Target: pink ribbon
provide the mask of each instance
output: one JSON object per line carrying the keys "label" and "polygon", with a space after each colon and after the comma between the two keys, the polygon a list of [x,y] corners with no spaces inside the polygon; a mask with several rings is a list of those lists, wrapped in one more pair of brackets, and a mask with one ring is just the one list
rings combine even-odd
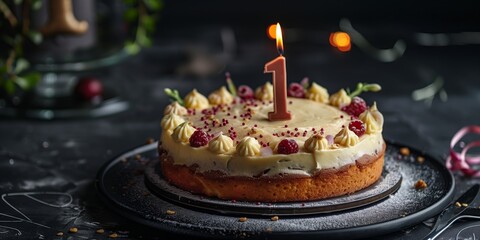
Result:
{"label": "pink ribbon", "polygon": [[476,147],[480,147],[480,140],[471,142],[464,147],[461,152],[454,151],[454,148],[456,145],[466,134],[471,133],[480,135],[480,126],[473,125],[464,127],[457,132],[453,137],[450,144],[450,155],[446,161],[446,166],[451,170],[458,170],[462,171],[464,175],[472,177],[480,177],[480,171],[472,168],[471,165],[480,164],[480,156],[467,156],[467,152],[471,149]]}

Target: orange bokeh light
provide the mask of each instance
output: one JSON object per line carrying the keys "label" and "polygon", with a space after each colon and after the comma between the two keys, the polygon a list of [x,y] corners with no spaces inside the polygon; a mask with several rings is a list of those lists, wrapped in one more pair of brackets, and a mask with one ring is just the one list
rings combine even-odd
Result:
{"label": "orange bokeh light", "polygon": [[351,40],[349,34],[345,32],[335,32],[330,34],[329,41],[332,46],[338,48],[340,51],[345,52],[350,51],[351,49]]}
{"label": "orange bokeh light", "polygon": [[273,24],[269,26],[267,30],[267,34],[269,38],[274,39],[276,39],[276,24]]}

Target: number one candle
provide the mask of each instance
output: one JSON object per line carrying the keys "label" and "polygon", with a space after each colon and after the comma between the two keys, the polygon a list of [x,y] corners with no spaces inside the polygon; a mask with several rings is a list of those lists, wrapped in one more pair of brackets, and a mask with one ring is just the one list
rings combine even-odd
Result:
{"label": "number one candle", "polygon": [[274,91],[273,102],[274,111],[268,113],[268,119],[271,121],[283,120],[287,120],[291,119],[291,114],[287,110],[287,99],[286,82],[287,78],[286,71],[286,59],[282,56],[284,51],[283,46],[282,31],[279,23],[277,23],[276,30],[276,45],[280,56],[271,61],[266,64],[264,69],[264,73],[272,73]]}

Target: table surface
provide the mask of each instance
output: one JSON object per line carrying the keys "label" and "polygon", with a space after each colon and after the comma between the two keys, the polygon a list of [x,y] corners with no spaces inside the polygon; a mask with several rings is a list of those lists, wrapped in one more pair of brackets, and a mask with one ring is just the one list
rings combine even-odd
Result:
{"label": "table surface", "polygon": [[[114,66],[81,74],[98,77],[106,85],[116,89],[121,96],[129,100],[132,106],[127,112],[102,118],[42,121],[29,119],[0,119],[0,191],[2,198],[0,205],[0,238],[31,239],[51,239],[60,231],[65,233],[64,237],[72,237],[76,239],[107,238],[107,234],[115,232],[120,236],[132,238],[174,237],[167,233],[144,227],[121,217],[110,210],[96,195],[94,184],[95,175],[102,164],[125,151],[159,136],[162,112],[169,100],[162,90],[167,87],[178,89],[183,96],[194,87],[205,94],[224,84],[224,72],[229,70],[235,83],[256,86],[272,77],[263,73],[263,64],[277,55],[273,42],[265,38],[264,30],[229,27],[214,25],[187,31],[187,27],[160,31],[153,47],[143,50],[140,54]],[[373,43],[383,47],[391,47],[398,38],[404,38],[407,48],[405,54],[394,62],[381,62],[372,57],[371,53],[355,45],[350,52],[341,53],[330,47],[323,37],[329,34],[312,29],[286,29],[297,38],[286,37],[285,45],[289,81],[299,81],[305,76],[324,86],[332,92],[345,87],[354,88],[357,82],[377,82],[383,86],[382,92],[363,95],[368,102],[376,101],[385,118],[384,137],[426,151],[443,162],[448,152],[450,139],[457,130],[466,125],[479,124],[480,116],[480,45],[461,45],[438,47],[421,46],[413,40],[414,33],[394,34]],[[414,101],[411,96],[413,91],[427,86],[439,78],[443,79],[443,87],[449,99],[443,102],[437,94],[430,104],[424,101]],[[427,224],[421,223],[408,229],[402,229],[388,236],[389,239],[419,239],[428,232]],[[462,235],[480,230],[478,221],[465,221],[452,227],[441,239],[452,239],[461,230],[467,228]],[[456,196],[478,181],[456,174]],[[222,38],[233,38],[233,51],[222,45]],[[303,33],[317,32],[320,37],[316,40],[302,38]],[[78,233],[67,233],[70,227],[78,227]],[[96,234],[95,229],[104,228],[106,234]],[[204,63],[208,63],[199,69],[208,69],[204,74],[196,68]],[[45,192],[57,193],[57,195],[40,195]],[[71,202],[67,207],[57,208],[69,202],[71,195]],[[359,28],[368,32],[368,28]]]}

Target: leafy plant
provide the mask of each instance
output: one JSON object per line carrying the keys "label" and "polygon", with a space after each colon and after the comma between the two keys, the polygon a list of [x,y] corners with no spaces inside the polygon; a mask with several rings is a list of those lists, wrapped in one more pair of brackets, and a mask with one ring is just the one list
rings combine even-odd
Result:
{"label": "leafy plant", "polygon": [[124,2],[127,7],[127,9],[124,14],[124,18],[127,22],[132,24],[137,23],[134,39],[126,42],[125,48],[127,52],[131,54],[135,54],[139,52],[142,47],[148,47],[152,45],[152,41],[151,36],[155,30],[155,26],[156,20],[158,16],[159,11],[163,8],[163,2],[159,0],[124,0]]}
{"label": "leafy plant", "polygon": [[38,10],[41,6],[42,0],[14,0],[12,5],[17,5],[21,7],[22,14],[23,18],[19,20],[5,1],[0,0],[0,12],[2,16],[0,18],[0,27],[4,33],[1,36],[2,45],[10,50],[1,53],[0,60],[0,87],[7,95],[13,95],[18,88],[25,90],[29,90],[34,87],[41,77],[40,73],[36,72],[29,72],[28,69],[30,65],[28,61],[24,58],[24,46],[29,42],[36,44],[40,44],[43,40],[41,33],[30,29],[30,20],[29,18],[31,10]]}

